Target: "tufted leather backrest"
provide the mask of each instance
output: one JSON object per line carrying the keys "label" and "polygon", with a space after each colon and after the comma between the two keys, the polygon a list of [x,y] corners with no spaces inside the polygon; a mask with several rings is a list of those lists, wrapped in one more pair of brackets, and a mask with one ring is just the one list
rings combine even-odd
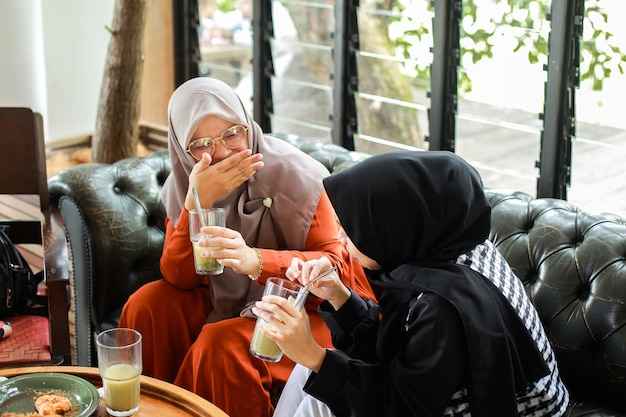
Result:
{"label": "tufted leather backrest", "polygon": [[271,134],[289,143],[311,156],[325,166],[331,174],[340,172],[348,168],[356,163],[365,159],[371,155],[355,151],[350,151],[345,148],[338,145],[326,143],[312,142],[295,135],[283,134]]}
{"label": "tufted leather backrest", "polygon": [[553,346],[564,382],[575,398],[626,410],[626,220],[618,217],[588,214],[567,202],[555,199],[536,199],[523,193],[513,193],[490,190],[488,196],[492,209],[491,239],[522,281],[539,314]]}
{"label": "tufted leather backrest", "polygon": [[164,182],[171,170],[167,150],[150,156],[128,158],[112,164],[83,164],[64,171],[49,179],[50,203],[60,205],[70,249],[70,257],[72,261],[72,282],[75,322],[77,364],[90,366],[94,364],[93,334],[117,325],[122,307],[129,295],[145,283],[160,277],[159,261],[164,240],[164,222],[166,214],[160,199],[160,193]]}

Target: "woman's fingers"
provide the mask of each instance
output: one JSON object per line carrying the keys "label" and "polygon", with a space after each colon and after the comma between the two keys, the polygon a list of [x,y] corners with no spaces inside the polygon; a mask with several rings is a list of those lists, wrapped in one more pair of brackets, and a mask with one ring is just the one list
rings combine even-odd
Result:
{"label": "woman's fingers", "polygon": [[299,280],[301,276],[301,272],[302,264],[304,263],[301,259],[293,257],[290,265],[286,271],[285,275],[286,273],[287,278],[293,281]]}
{"label": "woman's fingers", "polygon": [[258,315],[268,322],[275,324],[284,324],[288,322],[299,314],[299,312],[292,303],[296,300],[290,300],[285,298],[272,295],[262,297],[262,300],[256,302],[255,305],[259,313]]}
{"label": "woman's fingers", "polygon": [[223,172],[230,177],[231,181],[237,186],[248,180],[255,172],[263,167],[262,154],[252,154],[250,149],[246,149],[216,164],[216,166],[222,164]]}

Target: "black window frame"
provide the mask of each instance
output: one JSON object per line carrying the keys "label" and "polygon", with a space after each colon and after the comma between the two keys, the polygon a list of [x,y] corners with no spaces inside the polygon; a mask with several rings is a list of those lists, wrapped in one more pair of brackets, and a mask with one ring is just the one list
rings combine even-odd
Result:
{"label": "black window frame", "polygon": [[[566,200],[571,178],[571,145],[575,130],[575,90],[579,86],[580,48],[584,10],[584,0],[551,0],[551,13],[548,19],[551,23],[545,91],[539,159],[536,163],[538,170],[536,197],[551,197]],[[459,60],[459,40],[462,4],[460,0],[431,0],[434,9],[433,34],[433,61],[431,66],[430,105],[428,110],[429,128],[429,150],[455,150],[458,92],[457,87]],[[359,0],[335,0],[335,7],[332,132],[332,141],[351,150],[355,149],[354,136],[358,131],[356,96],[358,92],[358,70],[356,62],[359,45],[357,12],[358,14]],[[254,89],[254,118],[264,130],[271,132],[271,115],[273,111],[271,84],[273,69],[270,43],[273,33],[271,1],[254,0],[253,29],[254,33],[252,66]],[[198,76],[201,57],[198,39],[198,0],[174,0],[174,22],[175,86],[179,85],[187,79]]]}

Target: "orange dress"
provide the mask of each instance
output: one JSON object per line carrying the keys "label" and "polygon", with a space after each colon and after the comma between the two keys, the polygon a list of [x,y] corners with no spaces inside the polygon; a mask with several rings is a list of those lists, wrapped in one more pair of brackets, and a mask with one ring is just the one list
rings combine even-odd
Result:
{"label": "orange dress", "polygon": [[[205,322],[211,308],[209,289],[201,284],[206,277],[195,274],[192,248],[189,238],[187,210],[182,210],[177,229],[166,219],[166,238],[161,264],[163,279],[146,284],[133,294],[125,305],[118,326],[135,328],[143,334],[143,358],[144,374],[173,383],[208,399],[232,417],[270,417],[273,412],[273,398],[284,385],[295,363],[285,356],[278,363],[271,363],[255,358],[248,351],[255,320],[248,317],[235,317],[212,323]],[[323,193],[308,234],[305,251],[260,249],[263,259],[263,272],[257,283],[263,285],[268,277],[284,275],[293,257],[309,260],[327,256],[337,268],[344,283],[364,298],[375,298],[361,266],[348,254],[345,248],[337,239],[338,225],[327,194]],[[317,312],[317,307],[321,300],[310,295],[305,305],[316,342],[325,347],[332,347],[330,332]]]}

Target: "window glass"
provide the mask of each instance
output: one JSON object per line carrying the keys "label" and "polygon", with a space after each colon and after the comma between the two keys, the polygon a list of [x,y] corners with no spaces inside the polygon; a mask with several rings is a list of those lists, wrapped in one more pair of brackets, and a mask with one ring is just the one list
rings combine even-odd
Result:
{"label": "window glass", "polygon": [[486,187],[510,189],[536,195],[538,170],[536,164],[540,156],[542,122],[539,116],[543,111],[547,73],[543,68],[547,63],[547,41],[551,25],[547,19],[550,9],[550,2],[494,2],[490,0],[474,0],[470,2],[464,2],[460,36],[459,101],[458,106],[456,152],[474,165],[479,171]]}
{"label": "window glass", "polygon": [[[518,190],[536,196],[546,86],[548,41],[550,34],[550,0],[512,0],[501,2],[490,0],[462,1],[460,57],[455,151],[478,168],[486,187]],[[359,49],[356,53],[358,87],[355,96],[357,118],[356,151],[377,153],[395,149],[428,149],[428,119],[432,38],[434,13],[431,0],[388,0],[360,3],[357,16]],[[626,90],[626,26],[619,24],[624,0],[586,0],[581,53],[580,86],[575,92],[575,137],[572,141],[571,186],[567,190],[568,200],[586,210],[626,215],[626,190],[622,184],[621,166],[626,157],[626,119],[623,115],[622,92]],[[316,141],[331,142],[335,62],[333,62],[335,2],[331,0],[273,0],[274,34],[271,44],[274,61],[272,131],[296,134]],[[243,99],[248,98],[252,113],[251,41],[252,0],[199,0],[201,21],[202,74],[219,78],[234,86]]]}
{"label": "window glass", "polygon": [[427,1],[400,1],[386,10],[383,6],[392,2],[364,2],[358,13],[359,37],[360,49],[357,57],[358,79],[358,91],[356,99],[358,134],[354,141],[356,150],[368,153],[377,153],[394,149],[427,150],[426,137],[428,133],[427,100],[427,82],[423,77],[432,62],[432,55],[430,51],[432,44],[431,28],[432,24],[432,12]]}
{"label": "window glass", "polygon": [[[236,88],[250,76],[251,70],[252,46],[252,0],[198,0],[200,26],[198,32],[201,55],[200,70],[200,76],[209,76],[217,78]],[[243,97],[251,95],[247,94]]]}
{"label": "window glass", "polygon": [[274,25],[274,39],[272,43],[272,53],[274,64],[274,76],[272,82],[273,104],[272,131],[295,134],[315,141],[330,142],[331,138],[332,88],[332,76],[333,62],[332,57],[334,21],[334,11],[332,2],[320,1],[307,2],[295,1],[273,1],[272,10]]}
{"label": "window glass", "polygon": [[[624,117],[624,93],[626,89],[626,79],[623,53],[626,49],[626,27],[623,23],[624,2],[620,0],[609,0],[595,1],[591,0],[585,2],[588,11],[584,22],[580,88],[576,92],[576,136],[572,144],[572,159],[571,186],[568,192],[568,200],[586,210],[601,213],[612,213],[626,217],[626,189],[623,165],[626,160],[626,117]],[[610,35],[598,35],[599,29]],[[600,81],[599,75],[608,77]],[[589,76],[591,73],[596,74],[596,78]],[[595,60],[590,54],[594,50]],[[605,63],[594,67],[594,63]]]}

